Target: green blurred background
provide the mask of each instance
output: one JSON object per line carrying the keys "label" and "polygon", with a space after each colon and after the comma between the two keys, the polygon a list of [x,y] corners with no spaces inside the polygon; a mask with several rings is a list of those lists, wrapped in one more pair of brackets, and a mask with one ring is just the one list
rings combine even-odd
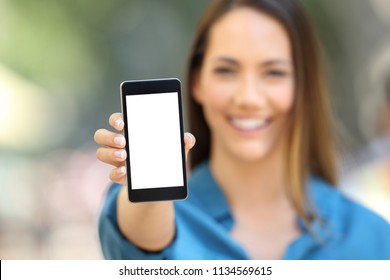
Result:
{"label": "green blurred background", "polygon": [[[110,167],[96,161],[93,134],[97,128],[109,128],[107,121],[111,113],[120,111],[119,84],[124,80],[169,77],[177,77],[183,80],[188,51],[197,21],[209,1],[199,0],[131,0],[92,1],[82,0],[0,0],[0,259],[98,259],[102,257],[98,244],[96,225],[99,208],[109,182],[108,175]],[[377,124],[384,109],[384,81],[390,72],[390,0],[302,0],[320,34],[327,60],[327,66],[332,102],[342,136],[343,150],[340,163],[341,171],[346,174],[355,164],[358,154],[378,136]]]}

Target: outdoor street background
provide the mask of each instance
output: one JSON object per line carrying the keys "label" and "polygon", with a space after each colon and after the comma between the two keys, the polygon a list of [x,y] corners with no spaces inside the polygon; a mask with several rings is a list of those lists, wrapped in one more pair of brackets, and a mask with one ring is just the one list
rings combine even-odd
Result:
{"label": "outdoor street background", "polygon": [[[65,1],[41,0],[0,0],[0,259],[102,259],[97,233],[97,218],[104,194],[109,184],[108,173],[111,168],[96,160],[95,153],[97,146],[93,141],[93,134],[97,128],[108,128],[108,118],[111,113],[120,111],[119,86],[123,80],[171,77],[179,77],[185,84],[184,73],[188,52],[195,26],[208,1],[202,0],[113,0],[107,1],[69,0]],[[390,220],[390,178],[382,179],[367,167],[378,158],[381,163],[390,160],[389,136],[378,128],[386,120],[385,95],[385,81],[390,75],[390,0],[302,0],[319,31],[325,54],[333,108],[337,116],[341,137],[340,171],[343,176],[342,189]]]}

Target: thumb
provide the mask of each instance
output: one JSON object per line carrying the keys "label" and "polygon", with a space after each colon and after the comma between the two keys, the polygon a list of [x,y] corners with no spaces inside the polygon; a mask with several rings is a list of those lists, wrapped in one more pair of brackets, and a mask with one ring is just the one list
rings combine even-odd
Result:
{"label": "thumb", "polygon": [[196,140],[196,139],[192,133],[186,132],[184,135],[185,151],[186,159],[187,161],[188,156],[188,152],[194,147]]}

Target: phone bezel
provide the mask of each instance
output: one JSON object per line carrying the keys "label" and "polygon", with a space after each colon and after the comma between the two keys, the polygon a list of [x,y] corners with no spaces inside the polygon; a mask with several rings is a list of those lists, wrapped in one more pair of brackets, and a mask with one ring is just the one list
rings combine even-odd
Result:
{"label": "phone bezel", "polygon": [[[167,200],[179,200],[186,199],[188,195],[186,165],[184,142],[183,115],[181,91],[181,83],[179,79],[175,78],[168,78],[164,79],[134,80],[123,81],[120,86],[121,103],[124,125],[123,133],[127,142],[125,148],[127,154],[126,165],[128,188],[128,195],[129,201],[134,202],[160,201]],[[171,93],[176,91],[178,95],[178,104],[179,114],[181,145],[183,179],[183,186],[175,186],[146,189],[133,189],[131,182],[131,170],[129,146],[127,144],[129,141],[127,116],[126,95],[133,95],[152,94],[161,93]]]}

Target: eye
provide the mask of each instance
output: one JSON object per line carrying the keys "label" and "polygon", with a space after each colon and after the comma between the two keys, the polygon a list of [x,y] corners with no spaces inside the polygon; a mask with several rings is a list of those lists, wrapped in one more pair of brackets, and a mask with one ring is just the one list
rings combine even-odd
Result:
{"label": "eye", "polygon": [[288,76],[289,74],[288,72],[281,70],[270,70],[266,72],[266,76],[268,76],[274,78],[282,78]]}
{"label": "eye", "polygon": [[235,72],[235,70],[229,67],[217,67],[214,69],[214,73],[216,73],[216,74],[225,76],[234,74]]}

